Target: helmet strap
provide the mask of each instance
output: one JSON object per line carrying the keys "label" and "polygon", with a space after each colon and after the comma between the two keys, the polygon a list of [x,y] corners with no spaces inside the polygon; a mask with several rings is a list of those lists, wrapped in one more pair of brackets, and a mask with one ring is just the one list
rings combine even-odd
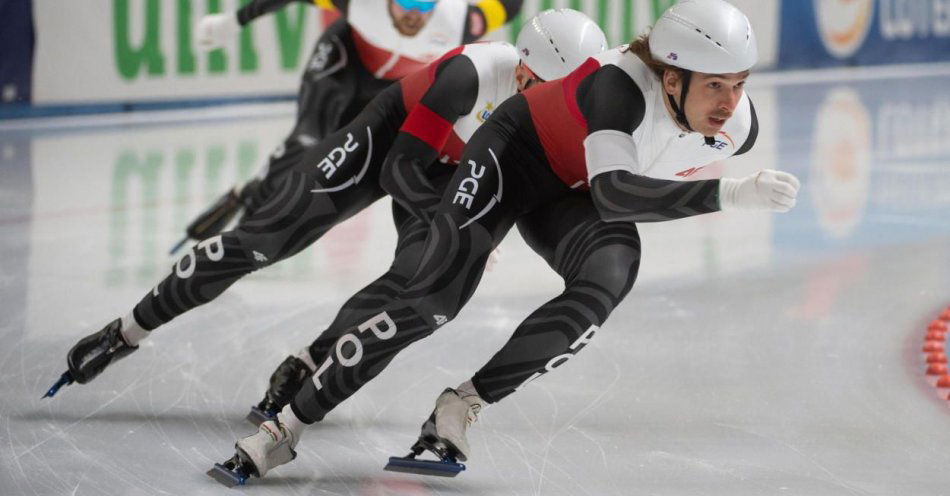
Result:
{"label": "helmet strap", "polygon": [[[667,94],[668,99],[671,106],[675,113],[675,117],[678,122],[690,132],[696,132],[689,123],[685,113],[685,102],[693,72],[689,70],[682,70],[681,75],[681,82],[680,101],[678,105],[672,95]],[[715,137],[704,136],[705,144],[711,146],[715,144]]]}
{"label": "helmet strap", "polygon": [[685,114],[684,108],[692,73],[692,71],[686,70],[681,70],[681,86],[679,104],[677,104],[673,96],[667,93],[667,97],[674,112],[676,121],[689,131],[694,133],[694,129],[690,125]]}

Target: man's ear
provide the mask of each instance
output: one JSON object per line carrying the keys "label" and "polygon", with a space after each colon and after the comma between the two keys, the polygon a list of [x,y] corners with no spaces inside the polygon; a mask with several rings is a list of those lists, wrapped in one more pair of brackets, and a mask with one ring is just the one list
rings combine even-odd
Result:
{"label": "man's ear", "polygon": [[675,95],[679,94],[679,86],[681,82],[680,72],[668,69],[664,71],[663,78],[663,86],[666,93],[670,95]]}

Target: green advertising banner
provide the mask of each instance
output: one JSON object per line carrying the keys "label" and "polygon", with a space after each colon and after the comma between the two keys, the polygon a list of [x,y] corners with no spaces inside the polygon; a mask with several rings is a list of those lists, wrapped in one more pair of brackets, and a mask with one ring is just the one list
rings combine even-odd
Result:
{"label": "green advertising banner", "polygon": [[[206,13],[234,11],[249,0],[87,0],[80,2],[64,2],[57,0],[34,0],[37,43],[34,70],[33,102],[40,104],[56,104],[200,99],[268,95],[289,95],[296,92],[299,75],[320,32],[320,10],[307,2],[296,2],[243,28],[226,47],[206,52],[198,48],[194,38],[195,24]],[[643,33],[674,0],[525,0],[522,12],[504,28],[490,35],[491,39],[513,41],[524,20],[545,9],[567,7],[583,11],[600,24],[612,45],[624,43]],[[778,10],[778,0],[732,0],[736,5],[746,11],[760,35],[766,64]]]}

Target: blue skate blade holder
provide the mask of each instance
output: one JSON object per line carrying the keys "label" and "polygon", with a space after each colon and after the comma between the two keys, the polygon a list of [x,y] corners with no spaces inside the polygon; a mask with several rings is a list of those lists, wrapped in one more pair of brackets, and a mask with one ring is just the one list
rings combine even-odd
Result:
{"label": "blue skate blade holder", "polygon": [[256,406],[252,406],[250,411],[246,417],[246,421],[247,420],[256,426],[260,426],[264,422],[270,420],[276,420],[277,412],[275,412],[272,414],[268,411],[262,409],[255,405]]}
{"label": "blue skate blade holder", "polygon": [[230,464],[224,464],[216,463],[212,469],[207,472],[207,474],[218,482],[227,487],[232,488],[236,486],[241,486],[245,485],[250,476],[239,467],[232,469],[227,466]]}
{"label": "blue skate blade holder", "polygon": [[390,457],[389,461],[385,467],[386,471],[409,473],[423,475],[446,477],[455,477],[466,468],[464,464],[445,459],[437,461],[416,459],[411,455],[404,457]]}
{"label": "blue skate blade holder", "polygon": [[74,379],[68,370],[61,375],[61,376],[48,390],[41,398],[52,398],[58,391],[62,386],[68,385],[73,383]]}

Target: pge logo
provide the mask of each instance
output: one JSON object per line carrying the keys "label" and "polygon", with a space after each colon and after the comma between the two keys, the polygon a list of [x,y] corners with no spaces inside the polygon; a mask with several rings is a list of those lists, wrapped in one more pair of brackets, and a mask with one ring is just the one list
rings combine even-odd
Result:
{"label": "pge logo", "polygon": [[352,133],[347,133],[346,141],[342,146],[338,146],[332,149],[327,156],[322,159],[317,165],[317,168],[323,171],[327,179],[331,178],[335,172],[345,161],[349,153],[354,151],[359,148],[360,144],[355,139]]}
{"label": "pge logo", "polygon": [[813,4],[820,37],[829,54],[842,59],[850,57],[859,50],[866,38],[873,20],[874,6],[874,0],[813,0]]}

